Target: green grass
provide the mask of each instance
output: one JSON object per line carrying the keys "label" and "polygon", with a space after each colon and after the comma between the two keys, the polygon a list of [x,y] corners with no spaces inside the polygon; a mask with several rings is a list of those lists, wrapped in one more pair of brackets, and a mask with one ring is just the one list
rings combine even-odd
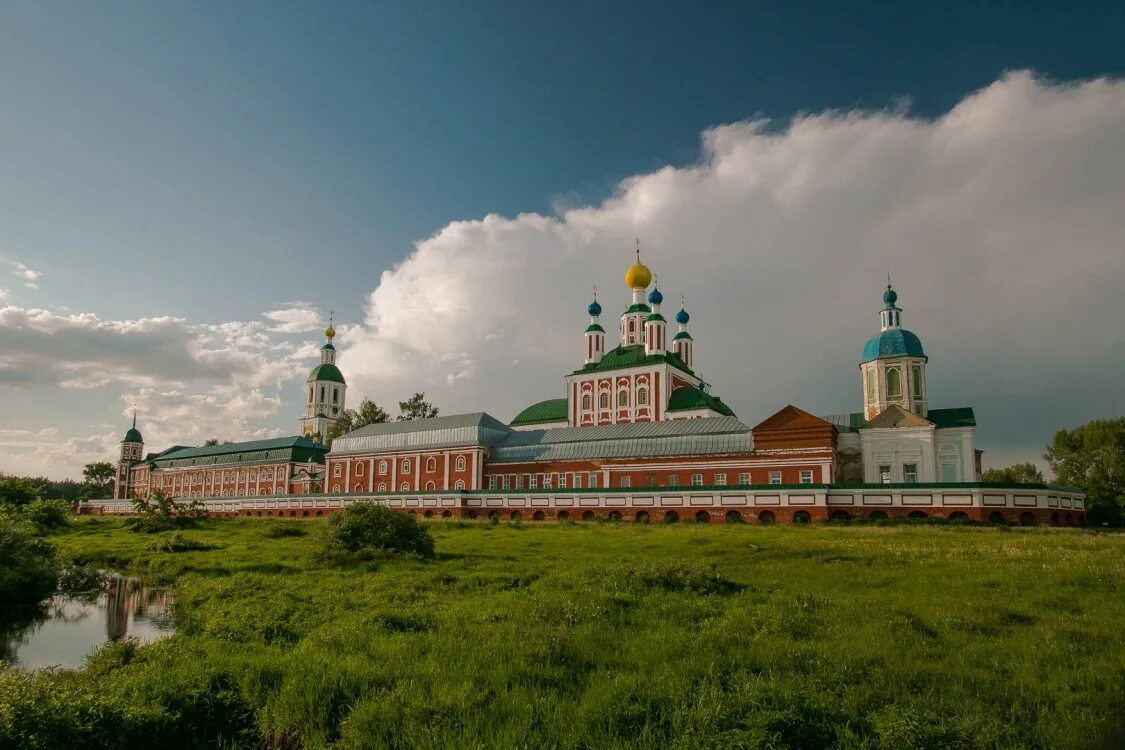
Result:
{"label": "green grass", "polygon": [[433,523],[439,557],[434,560],[384,557],[345,565],[319,557],[321,521],[294,522],[311,533],[292,537],[261,520],[210,520],[183,535],[213,549],[172,553],[150,549],[151,535],[130,533],[115,520],[86,518],[53,540],[68,554],[176,586],[179,632],[168,640],[138,649],[125,644],[101,650],[82,672],[0,677],[0,746],[64,746],[473,747],[981,747],[1106,747],[1125,739],[1125,536],[1069,530],[956,527],[801,527]]}

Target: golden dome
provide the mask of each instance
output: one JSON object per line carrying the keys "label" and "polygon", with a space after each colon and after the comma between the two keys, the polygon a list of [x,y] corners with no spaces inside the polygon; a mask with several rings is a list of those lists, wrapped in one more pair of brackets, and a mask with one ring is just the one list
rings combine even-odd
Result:
{"label": "golden dome", "polygon": [[330,339],[334,337],[336,333],[335,330],[330,323],[329,326],[325,329],[324,334],[326,337]]}
{"label": "golden dome", "polygon": [[648,287],[652,281],[653,276],[651,270],[640,261],[638,250],[637,261],[625,272],[625,282],[628,288],[633,289],[643,289]]}

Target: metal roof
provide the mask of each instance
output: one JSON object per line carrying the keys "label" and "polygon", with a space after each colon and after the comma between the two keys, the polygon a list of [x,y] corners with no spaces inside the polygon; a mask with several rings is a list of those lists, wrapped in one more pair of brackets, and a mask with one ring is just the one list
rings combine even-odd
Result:
{"label": "metal roof", "polygon": [[723,417],[535,430],[513,432],[493,449],[490,462],[570,460],[734,453],[742,453],[754,450],[750,428],[735,417]]}
{"label": "metal roof", "polygon": [[[927,411],[926,419],[931,422],[939,429],[976,426],[975,415],[972,407],[953,407],[955,408],[931,409]],[[867,420],[863,412],[855,412],[824,416],[820,418],[835,425],[840,432],[856,432],[866,424]]]}
{"label": "metal roof", "polygon": [[513,431],[508,426],[484,412],[444,416],[425,419],[370,424],[336,438],[333,442],[331,455],[408,450],[428,450],[466,446],[489,446],[497,444]]}

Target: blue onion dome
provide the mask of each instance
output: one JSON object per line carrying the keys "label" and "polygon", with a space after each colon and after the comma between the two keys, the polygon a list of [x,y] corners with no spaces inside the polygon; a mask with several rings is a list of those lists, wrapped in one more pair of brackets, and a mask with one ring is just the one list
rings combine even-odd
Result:
{"label": "blue onion dome", "polygon": [[663,300],[663,296],[658,288],[654,287],[653,291],[648,295],[648,302],[653,305],[657,305],[661,304]]}
{"label": "blue onion dome", "polygon": [[685,309],[681,308],[681,310],[676,314],[675,319],[678,324],[684,325],[688,323],[690,319],[690,315],[688,313]]}
{"label": "blue onion dome", "polygon": [[888,285],[886,290],[883,294],[883,300],[887,308],[894,307],[898,297],[897,293],[893,290],[889,284]]}
{"label": "blue onion dome", "polygon": [[600,303],[599,304],[596,299],[588,306],[588,312],[590,316],[595,317],[599,316],[601,314],[602,310]]}

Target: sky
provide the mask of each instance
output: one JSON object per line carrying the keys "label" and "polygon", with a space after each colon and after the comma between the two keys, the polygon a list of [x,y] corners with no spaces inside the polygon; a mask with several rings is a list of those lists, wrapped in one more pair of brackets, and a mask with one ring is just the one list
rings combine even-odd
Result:
{"label": "sky", "polygon": [[622,280],[636,237],[670,304],[686,296],[699,372],[750,425],[791,403],[819,415],[861,409],[858,353],[874,332],[886,273],[892,273],[905,325],[926,347],[931,407],[974,406],[986,467],[1039,458],[1055,430],[1125,412],[1125,214],[1125,7],[1119,3],[962,5],[791,3],[354,3],[67,3],[10,1],[0,4],[0,472],[78,477],[85,462],[113,459],[135,404],[148,447],[293,434],[328,312],[333,309],[351,406],[365,396],[390,409],[420,389],[445,413],[485,410],[506,421],[530,402],[564,395],[563,376],[581,364],[585,309],[595,284],[608,321],[629,299]]}

